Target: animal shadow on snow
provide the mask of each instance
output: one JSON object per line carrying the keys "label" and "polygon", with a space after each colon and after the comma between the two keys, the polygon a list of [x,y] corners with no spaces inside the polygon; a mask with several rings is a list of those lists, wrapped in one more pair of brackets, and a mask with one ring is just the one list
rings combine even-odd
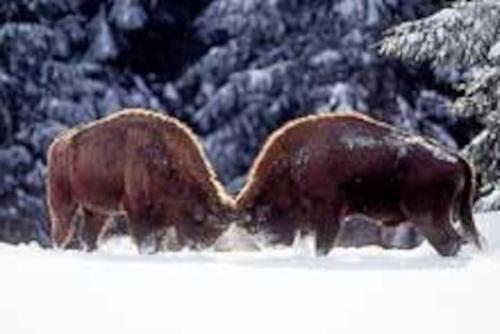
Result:
{"label": "animal shadow on snow", "polygon": [[369,251],[365,249],[335,249],[326,257],[316,257],[312,254],[303,254],[303,251],[294,249],[272,249],[260,251],[214,252],[215,251],[167,253],[152,255],[118,254],[100,252],[89,254],[77,252],[71,255],[87,260],[120,263],[133,263],[145,265],[216,265],[220,264],[259,269],[286,269],[344,271],[352,270],[359,271],[384,270],[396,271],[403,270],[430,270],[457,269],[465,267],[472,261],[476,252],[469,246],[465,246],[461,252],[455,257],[444,258],[434,253],[429,245],[425,244],[414,250],[410,251],[386,251],[372,247]]}
{"label": "animal shadow on snow", "polygon": [[293,254],[279,257],[273,255],[273,251],[256,259],[247,258],[233,262],[243,266],[267,268],[301,269],[320,270],[337,270],[341,271],[350,270],[362,271],[377,270],[389,270],[393,271],[406,270],[428,270],[459,269],[467,266],[479,257],[484,258],[500,258],[500,238],[494,237],[500,235],[500,224],[497,223],[496,214],[487,214],[483,216],[483,221],[479,228],[482,236],[483,250],[479,251],[471,245],[463,245],[461,251],[454,257],[441,257],[431,248],[427,241],[420,246],[412,250],[386,250],[373,246],[369,248],[349,249],[334,248],[328,256],[316,258],[312,255]]}
{"label": "animal shadow on snow", "polygon": [[363,252],[357,253],[354,251],[342,254],[335,254],[334,250],[328,257],[318,258],[311,256],[295,256],[275,258],[246,259],[235,262],[237,265],[265,268],[320,270],[346,271],[351,270],[360,271],[383,270],[397,271],[402,270],[428,270],[457,269],[466,267],[473,258],[470,252],[464,252],[452,258],[444,258],[432,253],[430,249],[424,254],[404,254],[403,251],[380,252],[380,254],[367,254]]}
{"label": "animal shadow on snow", "polygon": [[208,265],[229,264],[239,267],[269,269],[293,269],[343,271],[353,270],[358,271],[383,270],[397,271],[404,270],[435,270],[464,268],[479,257],[483,258],[498,257],[500,253],[500,238],[496,238],[500,233],[500,225],[497,221],[498,214],[483,214],[480,219],[479,230],[484,238],[483,251],[478,251],[470,245],[464,245],[457,256],[445,258],[440,256],[425,242],[414,250],[386,250],[373,246],[367,248],[353,249],[334,248],[328,257],[314,257],[311,241],[296,245],[292,248],[276,249],[264,249],[260,251],[246,251],[242,250],[223,252],[210,251],[196,252],[167,252],[156,255],[138,255],[131,253],[122,254],[105,251],[100,251],[90,254],[77,252],[70,255],[92,260],[122,263],[127,262],[149,265]]}

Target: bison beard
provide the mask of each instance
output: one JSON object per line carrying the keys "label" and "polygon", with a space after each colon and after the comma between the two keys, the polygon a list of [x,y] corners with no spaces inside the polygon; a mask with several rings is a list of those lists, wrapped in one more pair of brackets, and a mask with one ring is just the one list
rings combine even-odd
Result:
{"label": "bison beard", "polygon": [[[346,216],[358,214],[369,216],[384,225],[393,226],[403,223],[412,223],[442,256],[456,255],[463,240],[470,240],[480,247],[480,237],[475,227],[472,215],[472,201],[474,189],[474,174],[471,166],[459,156],[444,149],[432,141],[406,133],[357,113],[338,113],[312,116],[292,121],[271,135],[252,166],[248,182],[236,198],[237,208],[245,218],[239,223],[251,233],[265,233],[273,243],[291,244],[297,232],[304,233],[314,232],[316,236],[316,251],[318,255],[327,255],[333,246],[342,221]],[[460,236],[451,225],[456,206],[465,235]]]}
{"label": "bison beard", "polygon": [[152,246],[158,251],[168,229],[174,228],[179,247],[188,246],[198,248],[211,245],[229,225],[234,208],[233,200],[224,192],[206,158],[198,141],[188,128],[172,118],[141,110],[125,110],[102,120],[91,123],[79,129],[70,130],[57,138],[50,146],[48,153],[47,199],[51,221],[52,238],[55,245],[65,248],[71,240],[76,229],[76,220],[83,217],[83,224],[79,230],[80,236],[89,251],[96,248],[99,235],[105,232],[108,218],[117,213],[125,213],[128,219],[128,231],[141,251]]}

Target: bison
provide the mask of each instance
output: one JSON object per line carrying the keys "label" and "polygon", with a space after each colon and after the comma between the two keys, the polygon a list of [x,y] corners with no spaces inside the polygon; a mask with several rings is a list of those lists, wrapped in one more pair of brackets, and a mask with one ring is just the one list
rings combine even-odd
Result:
{"label": "bison", "polygon": [[[327,255],[333,246],[341,223],[345,217],[359,214],[375,219],[384,226],[396,226],[403,223],[411,223],[442,256],[455,256],[464,240],[471,241],[480,248],[480,237],[476,229],[471,210],[475,184],[473,167],[457,154],[442,147],[432,140],[407,133],[358,113],[347,113],[331,113],[310,116],[291,121],[271,135],[254,162],[247,182],[236,198],[236,205],[243,215],[240,224],[251,233],[266,235],[269,242],[291,244],[297,232],[304,233],[315,233],[317,255]],[[459,235],[452,225],[456,207],[465,235]]]}
{"label": "bison", "polygon": [[99,235],[105,230],[107,218],[117,213],[125,213],[128,221],[128,231],[140,250],[158,250],[162,239],[167,231],[173,229],[181,246],[203,247],[211,245],[228,226],[234,207],[234,200],[227,195],[215,176],[198,140],[187,127],[175,119],[152,112],[131,109],[118,112],[108,117],[66,132],[55,139],[48,149],[48,174],[46,188],[53,243],[61,248],[67,246],[75,233],[77,218],[82,216],[81,238],[89,251],[96,248]]}

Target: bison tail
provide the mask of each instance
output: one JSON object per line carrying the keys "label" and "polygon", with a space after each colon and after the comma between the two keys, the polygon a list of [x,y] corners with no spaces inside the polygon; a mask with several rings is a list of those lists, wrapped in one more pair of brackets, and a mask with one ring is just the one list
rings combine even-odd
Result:
{"label": "bison tail", "polygon": [[465,160],[461,159],[462,164],[464,168],[465,176],[465,180],[463,188],[459,196],[459,215],[464,232],[466,237],[474,243],[478,249],[482,249],[481,242],[481,237],[476,227],[473,216],[473,199],[475,188],[475,184],[474,171],[472,166]]}

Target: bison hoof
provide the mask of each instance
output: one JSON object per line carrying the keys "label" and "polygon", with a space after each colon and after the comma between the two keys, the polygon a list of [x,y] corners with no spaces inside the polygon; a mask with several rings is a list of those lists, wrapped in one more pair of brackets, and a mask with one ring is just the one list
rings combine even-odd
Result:
{"label": "bison hoof", "polygon": [[461,242],[457,240],[455,241],[451,241],[438,247],[437,248],[437,252],[438,251],[440,255],[448,257],[451,256],[455,256],[459,251],[461,246]]}

